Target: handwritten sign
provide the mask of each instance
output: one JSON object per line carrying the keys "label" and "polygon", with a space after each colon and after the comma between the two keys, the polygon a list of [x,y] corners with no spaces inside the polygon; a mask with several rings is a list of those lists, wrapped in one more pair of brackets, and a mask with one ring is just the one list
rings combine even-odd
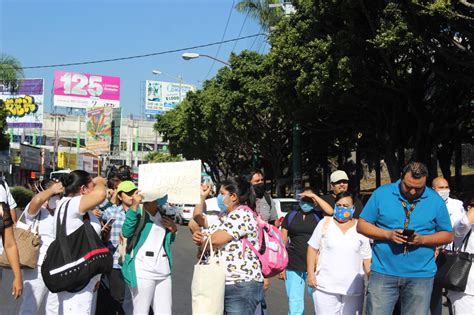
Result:
{"label": "handwritten sign", "polygon": [[168,194],[168,202],[178,204],[198,204],[200,200],[201,162],[199,159],[194,161],[143,164],[139,166],[139,180],[138,187],[140,190],[149,192],[152,191],[160,195]]}

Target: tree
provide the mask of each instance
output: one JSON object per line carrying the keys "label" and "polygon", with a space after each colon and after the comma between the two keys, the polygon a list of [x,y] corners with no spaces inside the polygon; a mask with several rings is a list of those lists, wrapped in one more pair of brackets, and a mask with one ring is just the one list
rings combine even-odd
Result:
{"label": "tree", "polygon": [[0,56],[0,84],[3,85],[12,92],[15,92],[18,87],[18,80],[23,79],[23,71],[20,62],[16,59],[14,57],[2,54]]}
{"label": "tree", "polygon": [[148,162],[151,163],[170,162],[176,162],[183,161],[182,157],[156,151],[147,154],[144,159]]}
{"label": "tree", "polygon": [[261,158],[258,166],[268,166],[274,177],[279,180],[285,176],[283,170],[287,168],[289,151],[288,135],[290,126],[285,115],[276,104],[279,100],[275,98],[274,87],[275,78],[270,75],[270,65],[265,57],[254,52],[244,51],[238,56],[232,55],[230,59],[231,68],[222,68],[214,78],[205,82],[202,90],[188,94],[185,100],[178,106],[164,115],[158,117],[155,127],[170,143],[170,150],[173,154],[180,153],[187,159],[200,159],[210,168],[209,172],[216,183],[231,175],[242,175],[250,170],[256,156]]}
{"label": "tree", "polygon": [[307,134],[325,138],[350,148],[364,148],[367,157],[383,155],[393,181],[398,178],[400,167],[405,161],[404,150],[411,147],[414,153],[410,158],[432,165],[433,155],[440,143],[458,137],[470,137],[472,130],[460,133],[472,118],[472,60],[472,19],[459,18],[457,9],[447,1],[387,1],[374,3],[365,1],[316,1],[302,0],[297,7],[297,13],[281,21],[276,32],[269,37],[272,47],[270,51],[275,76],[281,78],[278,82],[279,97],[294,101],[283,103],[283,110],[292,111],[302,122]]}
{"label": "tree", "polygon": [[[18,81],[23,77],[23,73],[20,62],[14,58],[4,54],[0,54],[0,85],[3,85],[3,87],[13,93],[17,90],[18,86]],[[9,140],[5,133],[7,129],[7,121],[6,123],[7,114],[4,103],[1,99],[0,102],[0,150],[4,150],[8,149],[9,144]]]}
{"label": "tree", "polygon": [[279,0],[241,0],[235,7],[237,11],[241,12],[245,12],[250,15],[253,19],[257,20],[261,26],[264,31],[269,31],[271,27],[276,25],[280,19],[282,15],[278,10],[274,8],[270,8],[270,4],[279,3]]}

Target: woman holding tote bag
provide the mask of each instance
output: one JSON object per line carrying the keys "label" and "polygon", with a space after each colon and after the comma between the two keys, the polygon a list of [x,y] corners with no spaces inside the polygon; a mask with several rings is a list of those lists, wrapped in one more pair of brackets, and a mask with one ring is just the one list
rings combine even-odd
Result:
{"label": "woman holding tote bag", "polygon": [[44,298],[47,298],[45,314],[49,315],[58,313],[58,300],[57,295],[50,292],[44,283],[41,273],[41,266],[49,246],[55,240],[54,225],[55,227],[54,214],[57,202],[60,198],[60,194],[64,193],[64,187],[60,182],[56,182],[50,179],[45,179],[39,184],[38,189],[39,193],[35,195],[31,201],[26,207],[20,219],[24,215],[26,220],[26,224],[34,229],[38,228],[38,233],[41,238],[37,267],[34,269],[23,269],[24,285],[23,298],[19,313],[20,315],[33,314],[37,314]]}
{"label": "woman holding tote bag", "polygon": [[[81,170],[77,170],[60,179],[65,189],[65,196],[58,202],[57,207],[58,211],[55,210],[54,223],[59,215],[62,223],[66,206],[62,206],[67,203],[66,234],[70,235],[83,225],[83,216],[87,213],[89,217],[90,223],[97,234],[100,235],[101,226],[99,221],[92,211],[106,199],[106,180],[101,177],[92,178],[86,171]],[[76,314],[74,315],[84,314],[91,315],[93,295],[100,278],[100,274],[91,279],[83,289],[78,292],[72,293],[64,291],[58,293],[59,305],[59,314]]]}
{"label": "woman holding tote bag", "polygon": [[[227,212],[227,216],[222,224],[215,229],[211,226],[210,230],[217,230],[210,236],[213,247],[220,247],[220,258],[224,265],[225,281],[224,314],[253,315],[259,302],[263,299],[263,278],[260,261],[249,246],[244,252],[243,239],[247,238],[254,247],[259,248],[259,238],[256,215],[246,209],[255,209],[255,193],[247,180],[231,178],[223,181],[217,200],[220,209]],[[195,244],[205,246],[207,237],[198,231],[193,234],[193,240]]]}

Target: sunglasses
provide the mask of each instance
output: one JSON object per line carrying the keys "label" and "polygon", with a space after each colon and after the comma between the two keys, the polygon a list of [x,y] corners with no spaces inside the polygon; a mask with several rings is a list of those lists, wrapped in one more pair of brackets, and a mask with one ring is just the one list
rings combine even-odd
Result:
{"label": "sunglasses", "polygon": [[130,197],[132,197],[134,194],[136,190],[136,189],[132,190],[130,192],[126,192],[122,191],[122,193],[124,193]]}

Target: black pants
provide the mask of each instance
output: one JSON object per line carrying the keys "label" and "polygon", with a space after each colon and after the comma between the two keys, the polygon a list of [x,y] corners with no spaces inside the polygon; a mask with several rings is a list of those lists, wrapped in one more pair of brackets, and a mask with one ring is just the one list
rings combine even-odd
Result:
{"label": "black pants", "polygon": [[101,281],[98,293],[97,302],[96,315],[126,315],[122,307],[124,299],[125,291],[125,283],[120,269],[113,269],[109,275],[103,275],[102,278],[106,277],[108,281],[101,280]]}

